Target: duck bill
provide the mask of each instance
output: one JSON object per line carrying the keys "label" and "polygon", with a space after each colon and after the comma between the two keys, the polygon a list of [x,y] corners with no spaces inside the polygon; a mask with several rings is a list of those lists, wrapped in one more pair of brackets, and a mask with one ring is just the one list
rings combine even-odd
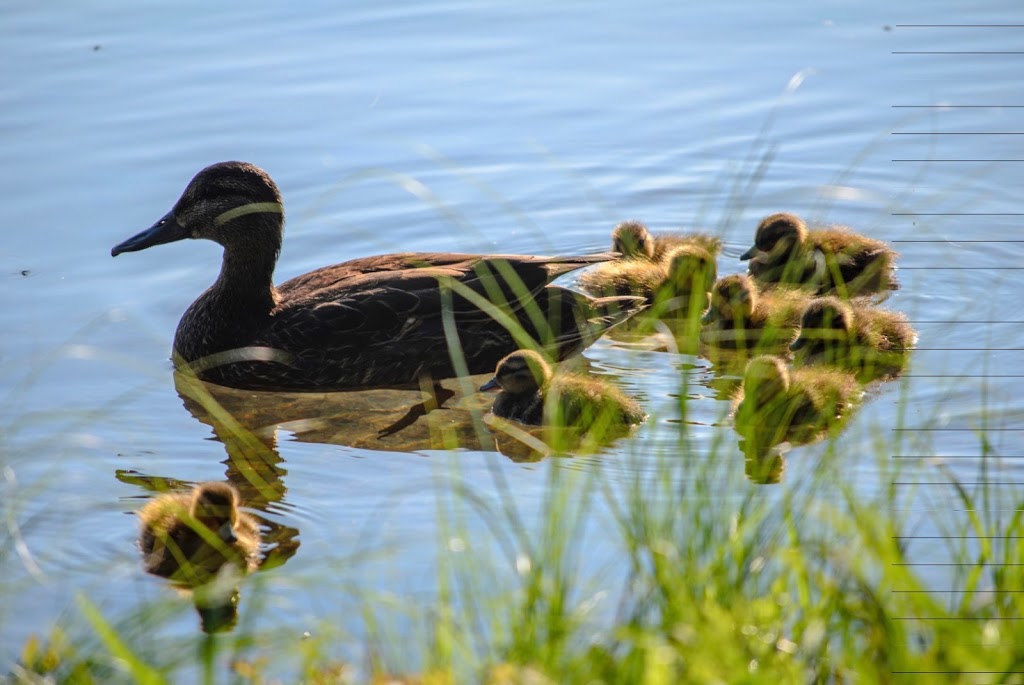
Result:
{"label": "duck bill", "polygon": [[180,240],[190,237],[188,231],[178,223],[172,210],[149,228],[115,246],[111,251],[111,255],[115,257],[121,253],[144,250],[150,247]]}
{"label": "duck bill", "polygon": [[705,312],[701,318],[700,323],[703,325],[709,325],[714,322],[717,318],[717,313],[713,307]]}
{"label": "duck bill", "polygon": [[479,391],[486,391],[495,390],[500,387],[496,377],[491,379],[479,388]]}
{"label": "duck bill", "polygon": [[790,345],[789,349],[792,351],[797,351],[805,347],[808,343],[807,338],[799,337]]}
{"label": "duck bill", "polygon": [[754,257],[758,252],[757,246],[753,246],[750,248],[739,257],[740,261],[745,261],[750,259]]}

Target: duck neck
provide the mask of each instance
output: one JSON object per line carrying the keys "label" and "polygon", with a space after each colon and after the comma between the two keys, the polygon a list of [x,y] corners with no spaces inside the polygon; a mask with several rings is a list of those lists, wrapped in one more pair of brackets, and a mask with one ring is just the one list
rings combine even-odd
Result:
{"label": "duck neck", "polygon": [[230,293],[230,299],[235,302],[246,302],[246,308],[251,311],[257,308],[262,312],[270,312],[277,303],[277,294],[273,284],[273,273],[281,246],[281,222],[265,218],[251,218],[250,223],[255,224],[242,233],[243,237],[225,244],[221,271],[212,289],[220,293]]}

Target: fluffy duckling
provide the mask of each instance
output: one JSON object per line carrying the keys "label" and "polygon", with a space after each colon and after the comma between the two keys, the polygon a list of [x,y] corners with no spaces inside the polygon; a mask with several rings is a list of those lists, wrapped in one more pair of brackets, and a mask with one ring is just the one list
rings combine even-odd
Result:
{"label": "fluffy duckling", "polygon": [[909,358],[910,351],[916,342],[916,333],[901,313],[850,303],[833,296],[813,299],[807,306],[802,316],[800,335],[790,348],[794,353],[796,362],[806,364],[827,364],[854,371],[862,382],[894,376],[903,370]]}
{"label": "fluffy duckling", "polygon": [[717,274],[714,255],[702,246],[696,243],[679,245],[666,252],[659,261],[648,261],[644,259],[624,259],[603,263],[582,274],[579,281],[581,287],[595,295],[616,296],[634,295],[644,297],[653,309],[646,313],[660,316],[670,313],[676,316],[682,310],[688,313],[701,314],[707,307],[707,293]]}
{"label": "fluffy duckling", "polygon": [[898,254],[884,242],[866,237],[840,227],[836,227],[809,231],[802,219],[791,213],[776,213],[764,218],[757,227],[754,245],[741,256],[740,260],[750,260],[749,272],[759,283],[785,283],[798,284],[820,294],[834,293],[844,297],[881,292],[898,288],[894,270],[894,262]]}
{"label": "fluffy duckling", "polygon": [[785,348],[796,339],[803,309],[812,296],[796,288],[779,286],[759,291],[753,280],[743,273],[724,277],[716,282],[710,292],[710,307],[702,321],[703,325],[700,335],[701,342],[709,346],[724,349],[764,349]]}
{"label": "fluffy duckling", "polygon": [[481,387],[481,391],[501,388],[492,407],[493,414],[499,417],[531,425],[541,425],[553,420],[561,425],[587,429],[596,424],[627,426],[641,423],[646,416],[639,404],[612,385],[598,378],[574,374],[553,375],[550,365],[539,353],[529,350],[517,350],[499,361],[493,378]]}
{"label": "fluffy duckling", "polygon": [[211,581],[224,564],[233,564],[243,572],[254,570],[258,566],[259,528],[253,517],[238,510],[239,498],[236,488],[226,483],[211,482],[198,484],[190,493],[171,493],[162,495],[149,502],[139,513],[141,528],[139,543],[146,572],[170,579],[187,587],[196,587]]}
{"label": "fluffy duckling", "polygon": [[734,398],[735,418],[737,430],[756,445],[773,445],[786,440],[803,443],[813,441],[838,424],[844,412],[860,398],[862,391],[853,375],[834,369],[819,367],[789,369],[782,358],[768,355],[753,358],[746,367],[742,385]]}
{"label": "fluffy duckling", "polygon": [[701,247],[714,257],[721,251],[721,241],[718,237],[703,233],[685,234],[663,234],[653,237],[644,224],[635,220],[620,222],[612,231],[612,250],[621,254],[624,258],[660,262],[672,249],[686,245],[695,245]]}

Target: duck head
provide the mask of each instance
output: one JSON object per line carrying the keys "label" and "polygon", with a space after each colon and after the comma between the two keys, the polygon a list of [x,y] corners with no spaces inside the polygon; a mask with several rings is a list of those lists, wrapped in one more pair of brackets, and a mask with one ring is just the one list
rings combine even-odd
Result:
{"label": "duck head", "polygon": [[235,531],[238,515],[238,493],[230,484],[215,482],[201,484],[194,490],[190,508],[190,515],[198,522],[213,532],[226,544],[231,545],[237,541]]}
{"label": "duck head", "polygon": [[[203,238],[212,240],[226,247],[242,246],[258,240],[263,251],[273,248],[275,258],[280,249],[283,220],[283,207],[279,190],[267,173],[255,165],[242,162],[222,162],[206,167],[193,178],[171,210],[151,227],[115,246],[110,253],[114,256],[188,238]],[[268,243],[270,247],[261,246]]]}
{"label": "duck head", "polygon": [[612,233],[612,250],[619,253],[625,258],[629,259],[644,258],[649,260],[653,258],[655,250],[653,239],[645,225],[639,221],[632,220],[622,222],[615,227]]}
{"label": "duck head", "polygon": [[701,321],[706,325],[710,324],[717,320],[735,322],[741,322],[749,320],[757,303],[757,292],[750,277],[744,274],[734,274],[718,280],[714,285],[710,293],[710,308]]}
{"label": "duck head", "polygon": [[682,305],[687,311],[699,313],[708,306],[708,294],[714,286],[716,273],[715,260],[707,250],[695,245],[683,245],[671,251],[666,257],[666,284],[672,297],[680,300]]}
{"label": "duck head", "polygon": [[518,395],[531,394],[546,386],[551,376],[551,368],[543,356],[533,350],[518,350],[508,355],[498,362],[494,377],[480,388],[481,392],[498,388],[512,395]]}
{"label": "duck head", "polygon": [[791,344],[790,349],[807,357],[814,357],[825,354],[829,350],[850,340],[853,329],[853,313],[851,307],[837,297],[830,296],[815,299],[808,304],[801,318],[801,328],[799,337]]}
{"label": "duck head", "polygon": [[755,244],[740,257],[741,262],[754,258],[767,263],[774,263],[780,261],[786,256],[790,254],[806,240],[807,234],[807,229],[804,221],[792,213],[776,213],[764,218],[758,225],[755,235]]}

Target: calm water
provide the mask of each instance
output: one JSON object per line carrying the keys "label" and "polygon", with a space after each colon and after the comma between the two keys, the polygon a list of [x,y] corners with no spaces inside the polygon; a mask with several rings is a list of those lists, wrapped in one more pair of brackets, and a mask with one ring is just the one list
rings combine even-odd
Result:
{"label": "calm water", "polygon": [[[0,452],[6,525],[0,564],[8,590],[0,607],[0,662],[6,668],[26,637],[75,612],[74,597],[84,593],[114,621],[140,602],[174,596],[138,567],[135,512],[147,498],[146,479],[223,480],[254,455],[226,445],[182,404],[167,358],[177,318],[215,276],[221,255],[213,243],[184,242],[111,260],[109,248],[164,214],[196,171],[215,160],[244,159],[266,167],[283,190],[289,218],[277,280],[354,257],[401,250],[580,253],[604,249],[616,221],[640,217],[654,229],[706,228],[724,236],[720,273],[736,272],[760,216],[786,208],[814,220],[846,223],[897,244],[902,288],[885,305],[908,313],[920,332],[920,347],[904,380],[878,387],[843,435],[850,460],[843,473],[869,495],[884,484],[872,457],[877,438],[908,427],[904,456],[943,455],[962,481],[975,481],[983,416],[993,455],[1024,455],[1018,376],[1024,375],[1018,306],[1024,248],[1019,239],[1024,120],[1020,81],[1024,28],[905,26],[1020,23],[1011,1],[964,10],[958,2],[792,3],[769,14],[755,3],[442,3],[307,7],[303,15],[272,4],[187,2],[159,9],[114,0],[68,7],[21,1],[6,3],[0,25],[0,130],[3,134],[0,275]],[[594,371],[611,375],[646,404],[653,420],[600,455],[522,463],[486,449],[432,450],[423,424],[400,439],[378,440],[375,431],[409,400],[393,394],[337,400],[246,402],[249,423],[274,446],[264,467],[279,495],[257,503],[286,564],[257,576],[242,602],[242,621],[293,636],[326,619],[336,620],[340,637],[357,637],[342,655],[359,658],[357,603],[380,592],[417,602],[437,587],[431,571],[438,550],[437,493],[457,475],[485,499],[495,497],[495,472],[506,479],[527,522],[537,519],[550,468],[578,474],[601,467],[616,484],[676,445],[680,429],[688,432],[694,448],[678,458],[698,461],[725,435],[723,475],[738,498],[749,487],[776,498],[813,471],[824,445],[791,450],[780,485],[749,483],[708,362],[686,355],[639,350],[603,341],[586,352]],[[989,461],[1011,500],[1024,461]],[[945,480],[927,461],[908,459],[907,482]],[[180,635],[196,631],[195,614],[185,610],[166,629]],[[587,572],[604,568],[613,552],[595,541]],[[678,399],[683,375],[689,376],[690,413],[681,424]],[[935,509],[953,507],[947,489],[937,487],[928,497]],[[929,507],[907,502],[927,524]]]}

